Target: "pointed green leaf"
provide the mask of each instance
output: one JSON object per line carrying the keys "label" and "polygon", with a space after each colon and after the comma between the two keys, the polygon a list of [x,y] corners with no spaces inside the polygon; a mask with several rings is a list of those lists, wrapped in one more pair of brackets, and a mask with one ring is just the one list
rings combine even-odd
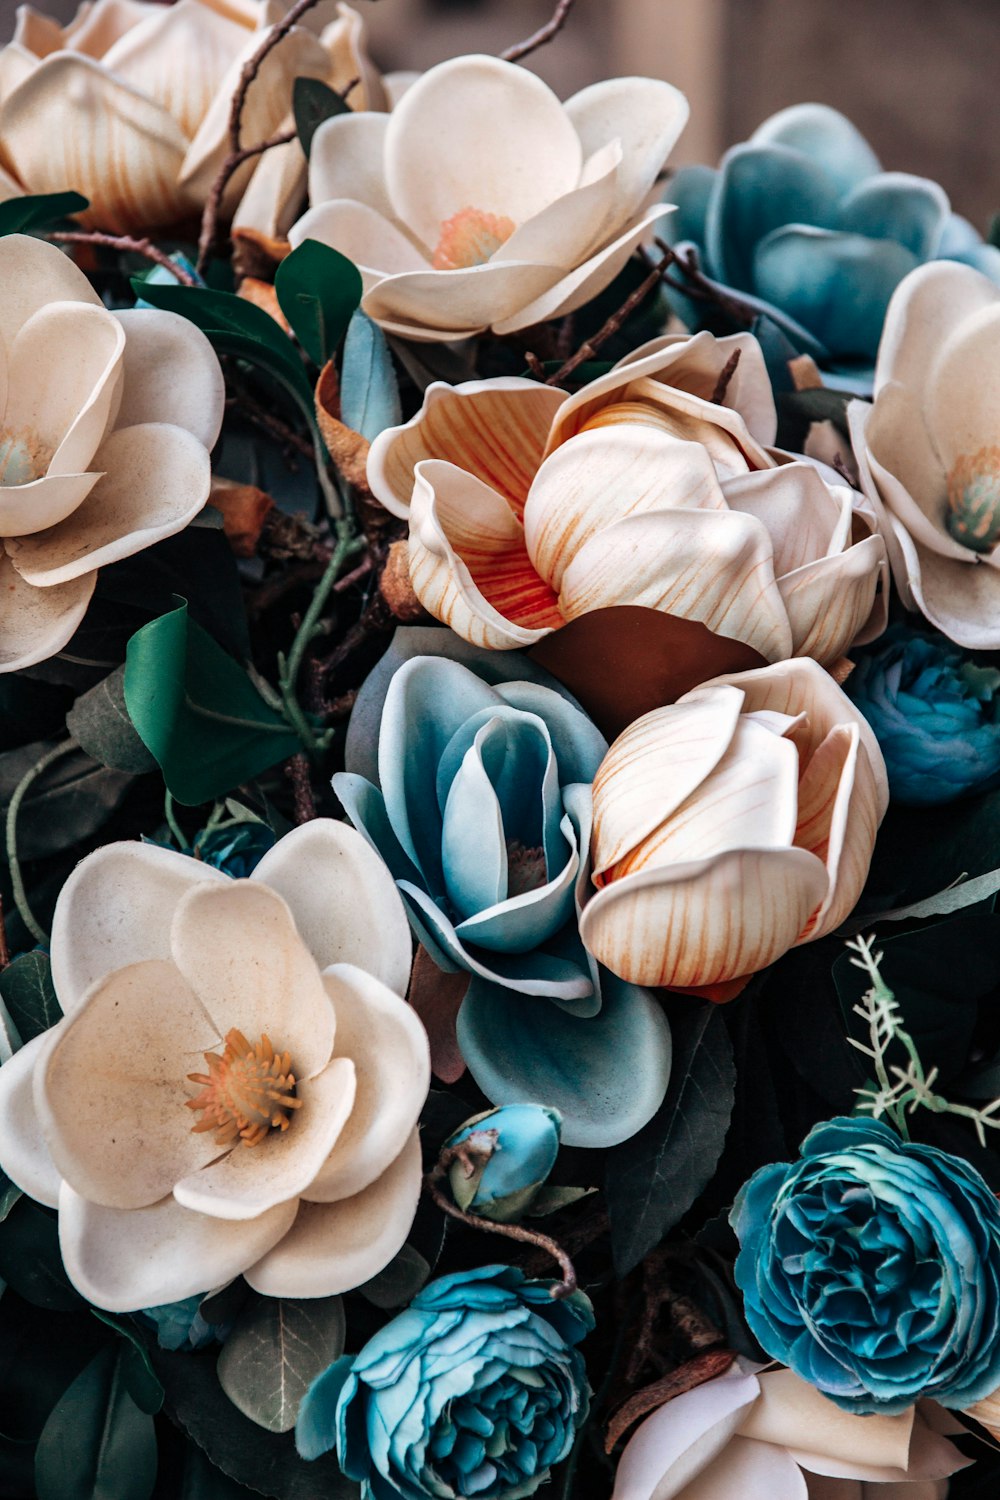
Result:
{"label": "pointed green leaf", "polygon": [[346,1327],[341,1297],[298,1300],[258,1297],[244,1309],[222,1348],[217,1367],[220,1384],[235,1406],[256,1424],[272,1432],[288,1432],[294,1427],[299,1405],[312,1380],[343,1353]]}
{"label": "pointed green leaf", "polygon": [[371,442],[385,429],[400,424],[402,414],[398,382],[386,339],[379,326],[358,309],[351,318],[345,339],[341,377],[342,421]]}
{"label": "pointed green leaf", "polygon": [[69,1311],[81,1307],[82,1299],[69,1282],[63,1266],[59,1249],[57,1220],[55,1215],[24,1196],[0,1226],[0,1278],[27,1301],[38,1307],[60,1311]]}
{"label": "pointed green leaf", "polygon": [[431,1269],[425,1257],[412,1245],[405,1243],[392,1261],[377,1275],[357,1289],[364,1297],[376,1307],[383,1310],[391,1310],[402,1306],[410,1301],[429,1279]]}
{"label": "pointed green leaf", "polygon": [[48,194],[30,195],[9,199],[0,204],[0,236],[16,233],[22,233],[67,217],[80,212],[89,206],[89,200],[77,192],[69,191]]}
{"label": "pointed green leaf", "polygon": [[101,1351],[71,1384],[53,1410],[42,1431],[35,1456],[35,1475],[38,1500],[148,1500],[156,1481],[157,1447],[152,1417],[140,1411],[129,1394],[122,1369],[123,1352],[113,1346]]}
{"label": "pointed green leaf", "polygon": [[38,950],[22,955],[11,962],[0,974],[0,996],[13,1022],[22,1043],[27,1042],[56,1023],[63,1015],[52,983],[49,956]]}
{"label": "pointed green leaf", "polygon": [[117,1315],[92,1307],[91,1311],[94,1317],[114,1330],[122,1340],[122,1375],[129,1393],[141,1411],[153,1416],[162,1408],[164,1394],[163,1388],[154,1372],[145,1343],[133,1323],[125,1316]]}
{"label": "pointed green leaf", "polygon": [[360,272],[349,259],[330,247],[308,238],[280,263],[275,278],[275,288],[281,308],[306,352],[316,365],[322,367],[333,355],[343,339],[352,315],[360,302],[363,289]]}
{"label": "pointed green leaf", "polygon": [[341,94],[319,79],[308,77],[299,77],[294,80],[293,93],[293,110],[296,127],[303,152],[309,158],[315,132],[324,121],[337,115],[350,112],[350,107]]}
{"label": "pointed green leaf", "polygon": [[107,767],[136,774],[156,770],[156,761],[141,740],[128,714],[124,696],[124,663],[107,677],[79,697],[66,717],[67,728],[85,751],[95,760]]}

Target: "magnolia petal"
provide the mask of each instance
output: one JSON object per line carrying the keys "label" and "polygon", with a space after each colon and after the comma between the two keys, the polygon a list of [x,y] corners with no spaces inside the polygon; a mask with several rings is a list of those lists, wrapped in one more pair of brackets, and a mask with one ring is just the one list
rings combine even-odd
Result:
{"label": "magnolia petal", "polygon": [[731,509],[756,517],[764,524],[772,541],[775,573],[778,578],[814,561],[842,551],[850,542],[853,501],[853,492],[845,485],[829,486],[812,463],[799,461],[726,479],[723,489],[726,503]]}
{"label": "magnolia petal", "polygon": [[65,46],[63,29],[55,20],[34,9],[30,4],[20,4],[17,8],[12,39],[12,44],[41,58]]}
{"label": "magnolia petal", "polygon": [[579,434],[574,440],[555,450],[540,467],[531,486],[524,512],[524,535],[528,554],[538,574],[557,592],[563,587],[566,572],[587,541],[601,540],[608,528],[625,517],[682,508],[726,509],[713,462],[703,446],[634,422]]}
{"label": "magnolia petal", "polygon": [[784,1448],[756,1442],[736,1435],[707,1467],[682,1490],[684,1500],[728,1500],[737,1493],[741,1500],[771,1500],[780,1495],[782,1500],[810,1500],[810,1492],[803,1474],[795,1460]]}
{"label": "magnolia petal", "polygon": [[847,917],[857,903],[867,877],[879,822],[872,779],[858,774],[860,732],[856,723],[834,727],[809,762],[800,784],[798,825],[795,836],[796,845],[807,849],[825,862],[829,875],[829,889],[826,899],[811,919],[801,940],[810,940],[834,929]]}
{"label": "magnolia petal", "polygon": [[226,1220],[192,1212],[169,1197],[152,1206],[136,1210],[108,1209],[89,1202],[64,1183],[60,1191],[59,1212],[60,1249],[66,1270],[75,1287],[93,1304],[110,1312],[133,1312],[166,1301],[180,1300],[228,1283],[287,1234],[296,1218],[296,1201],[282,1203],[251,1220]]}
{"label": "magnolia petal", "polygon": [[246,28],[200,0],[179,0],[168,8],[154,7],[152,13],[125,32],[102,57],[103,66],[113,75],[167,111],[188,139],[194,136],[225,77],[229,65],[246,40]]}
{"label": "magnolia petal", "polygon": [[922,415],[945,470],[949,472],[960,458],[971,458],[985,448],[990,451],[995,473],[998,434],[997,405],[1000,394],[1000,359],[996,350],[1000,331],[1000,300],[999,296],[994,303],[963,319],[936,350],[927,376],[922,405]]}
{"label": "magnolia petal", "polygon": [[233,217],[232,230],[252,230],[272,241],[286,239],[291,226],[303,203],[306,189],[306,160],[300,143],[297,138],[270,149],[261,156]]}
{"label": "magnolia petal", "polygon": [[565,572],[558,605],[566,621],[611,604],[642,606],[703,623],[713,633],[743,642],[771,661],[787,658],[792,650],[791,629],[775,578],[769,537],[761,522],[733,511],[675,510],[635,515],[620,520],[582,545]]}
{"label": "magnolia petal", "polygon": [[519,517],[543,453],[550,423],[567,398],[565,393],[532,380],[502,376],[491,380],[465,382],[454,387],[437,381],[428,386],[421,409],[406,425],[386,429],[373,440],[367,462],[367,478],[373,494],[391,513],[405,519],[408,515],[417,464],[426,459],[445,459],[481,480],[504,498]]}
{"label": "magnolia petal", "polygon": [[748,1409],[758,1397],[760,1387],[754,1375],[735,1364],[727,1374],[681,1394],[658,1409],[641,1424],[626,1445],[618,1463],[613,1500],[673,1500],[673,1496],[683,1496],[686,1481],[706,1467],[728,1445]]}
{"label": "magnolia petal", "polygon": [[[492,325],[498,333],[509,331],[508,322],[523,326],[521,309],[538,306],[543,294],[560,280],[561,268],[542,264],[492,261],[465,269],[441,271],[429,269],[389,276],[365,293],[361,308],[378,323],[403,323],[423,331],[413,336],[429,341],[454,341],[467,335],[469,329],[482,330]],[[540,320],[532,315],[528,323]]]}
{"label": "magnolia petal", "polygon": [[31,534],[54,525],[71,515],[84,500],[101,476],[95,472],[90,473],[50,475],[22,485],[0,486],[0,536],[11,538]]}
{"label": "magnolia petal", "polygon": [[1000,297],[997,287],[986,276],[970,267],[953,261],[936,260],[919,267],[902,280],[891,298],[887,311],[875,372],[874,390],[877,397],[886,384],[896,382],[906,387],[918,407],[922,401],[925,384],[937,352],[966,319],[996,305]]}
{"label": "magnolia petal", "polygon": [[288,240],[294,249],[310,238],[331,247],[355,262],[362,275],[366,292],[378,286],[383,278],[409,272],[430,271],[426,258],[390,219],[366,204],[345,199],[317,203],[291,227]]}
{"label": "magnolia petal", "polygon": [[138,842],[116,842],[96,849],[73,868],[61,889],[54,912],[50,942],[52,977],[59,1003],[67,1017],[77,1012],[91,986],[115,970],[150,959],[170,958],[170,931],[175,907],[180,898],[195,884],[228,885],[228,877],[207,864],[172,850]]}
{"label": "magnolia petal", "polygon": [[382,78],[366,52],[365,19],[358,11],[343,3],[337,3],[335,19],[323,25],[328,12],[324,6],[304,17],[304,23],[319,31],[320,40],[330,59],[330,65],[326,81],[336,92],[344,93],[353,82],[356,86],[349,96],[351,107],[358,112],[389,109]]}
{"label": "magnolia petal", "polygon": [[98,982],[84,997],[79,1010],[62,1025],[34,1074],[34,1105],[59,1174],[91,1202],[110,1208],[139,1209],[155,1203],[169,1193],[178,1178],[209,1163],[221,1153],[210,1133],[195,1134],[186,1102],[193,1094],[185,1075],[202,1066],[202,1054],[218,1046],[221,1034],[172,962],[154,959],[120,968]]}
{"label": "magnolia petal", "polygon": [[865,538],[838,555],[818,559],[777,580],[792,630],[794,656],[810,656],[825,666],[835,661],[847,651],[870,619],[875,603],[877,586],[887,567],[885,543],[880,535]]}
{"label": "magnolia petal", "polygon": [[0,1168],[14,1184],[36,1201],[53,1208],[58,1206],[61,1178],[50,1153],[34,1103],[33,1080],[36,1067],[41,1066],[55,1036],[56,1027],[31,1039],[0,1067]]}
{"label": "magnolia petal", "polygon": [[430,1060],[428,1039],[422,1023],[410,1005],[361,970],[349,965],[338,965],[326,970],[323,977],[336,1012],[338,1053],[351,1059],[357,1071],[357,1096],[347,1125],[327,1158],[303,1193],[308,1201],[327,1203],[354,1196],[379,1178],[399,1155],[400,1142],[409,1138],[415,1128],[430,1085]]}
{"label": "magnolia petal", "polygon": [[147,423],[113,431],[100,446],[93,463],[104,472],[84,502],[69,517],[44,533],[9,540],[6,544],[15,567],[27,581],[48,587],[75,579],[113,561],[127,557],[184,528],[203,508],[210,490],[210,460],[203,443],[182,428],[163,423]]}
{"label": "magnolia petal", "polygon": [[212,1217],[245,1222],[280,1204],[296,1200],[309,1185],[344,1129],[356,1099],[354,1063],[346,1057],[335,1057],[316,1077],[298,1083],[297,1098],[302,1101],[286,1130],[272,1129],[264,1141],[250,1148],[239,1144],[215,1163],[194,1171],[174,1184],[174,1199],[184,1207]]}
{"label": "magnolia petal", "polygon": [[58,52],[42,62],[0,107],[0,140],[9,158],[16,163],[35,194],[75,189],[91,202],[84,220],[113,233],[168,224],[180,217],[186,203],[177,179],[188,139],[166,110],[116,78],[91,59],[74,52]]}
{"label": "magnolia petal", "polygon": [[151,0],[97,0],[90,8],[82,6],[63,32],[64,44],[70,44],[75,52],[83,53],[93,58],[100,58],[129,30],[144,20],[159,7]]}
{"label": "magnolia petal", "polygon": [[[56,587],[39,588],[24,580],[13,566],[7,554],[0,557],[0,672],[17,671],[48,659],[65,647],[84,618],[97,581],[97,572],[86,573]],[[15,545],[12,539],[6,542],[8,550]]]}
{"label": "magnolia petal", "polygon": [[606,145],[587,164],[584,181],[555,200],[518,227],[493,256],[494,261],[540,262],[567,267],[574,266],[592,254],[625,217],[621,212],[618,182],[622,152],[620,142],[614,141]]}
{"label": "magnolia petal", "polygon": [[887,510],[907,531],[918,544],[967,566],[976,556],[949,535],[945,526],[947,503],[947,471],[933,443],[922,412],[907,389],[897,384],[884,385],[864,427],[865,454],[871,477]]}
{"label": "magnolia petal", "polygon": [[0,282],[5,290],[0,302],[0,342],[5,350],[10,350],[19,331],[31,317],[51,303],[64,301],[83,302],[103,310],[103,304],[83,274],[57,246],[27,235],[11,234],[0,238]]}
{"label": "magnolia petal", "polygon": [[[39,66],[40,57],[26,47],[15,40],[0,48],[0,101],[9,97],[35,70]],[[13,166],[0,147],[0,156],[4,156],[8,165]],[[24,189],[18,186],[16,195],[23,193]],[[19,6],[17,10],[22,11],[27,7]],[[4,172],[4,177],[6,182],[8,173]]]}
{"label": "magnolia petal", "polygon": [[[603,378],[612,389],[612,379],[619,370],[628,368],[634,376],[646,375],[656,380],[711,402],[723,373],[730,365],[733,355],[739,350],[739,360],[729,376],[722,402],[718,403],[739,413],[755,441],[765,450],[776,442],[777,420],[774,396],[763,352],[757,339],[752,334],[740,333],[719,337],[703,330],[695,335],[669,334],[650,341],[623,357],[613,371]],[[579,393],[577,399],[598,388],[596,381]]]}
{"label": "magnolia petal", "polygon": [[586,87],[567,100],[564,107],[581,140],[585,157],[589,157],[607,142],[618,139],[622,147],[622,166],[618,173],[619,223],[636,213],[643,204],[687,122],[690,113],[687,98],[675,87],[659,80],[638,77],[609,79]]}
{"label": "magnolia petal", "polygon": [[219,361],[206,335],[188,319],[174,313],[151,308],[122,310],[115,314],[125,333],[123,366],[124,378],[121,404],[115,424],[118,429],[149,423],[169,424],[191,433],[207,449],[213,448],[221,430],[225,399],[225,385]]}
{"label": "magnolia petal", "polygon": [[593,876],[597,877],[624,858],[685,802],[717,767],[733,739],[744,699],[735,686],[705,690],[691,697],[683,707],[671,706],[647,714],[634,722],[617,738],[594,777]]}
{"label": "magnolia petal", "polygon": [[313,1203],[302,1201],[292,1230],[244,1273],[249,1286],[263,1295],[287,1297],[315,1297],[336,1295],[359,1286],[380,1272],[400,1250],[412,1225],[420,1195],[422,1172],[419,1132],[414,1130],[399,1155],[382,1175],[360,1193],[333,1203]]}
{"label": "magnolia petal", "polygon": [[410,87],[390,115],[385,142],[385,183],[396,214],[431,249],[438,243],[444,222],[465,208],[485,210],[523,224],[578,183],[584,156],[579,137],[556,95],[529,70],[485,55],[452,58],[428,70]]}
{"label": "magnolia petal", "polygon": [[315,208],[332,200],[352,200],[365,205],[387,220],[392,220],[393,212],[386,189],[383,163],[389,114],[371,111],[337,115],[325,120],[315,132],[310,152],[308,172],[309,200]]}
{"label": "magnolia petal", "polygon": [[611,971],[635,984],[689,988],[715,984],[761,970],[791,948],[827,894],[828,878],[823,862],[803,849],[739,850],[681,865],[648,869],[614,882],[597,893],[582,911],[580,934],[589,951]]}
{"label": "magnolia petal", "polygon": [[972,650],[1000,650],[1000,579],[995,568],[976,563],[972,566],[940,555],[911,540],[900,526],[898,536],[904,556],[909,586],[916,606],[927,619],[953,641]]}
{"label": "magnolia petal", "polygon": [[235,1027],[252,1043],[267,1035],[278,1052],[290,1052],[296,1079],[311,1080],[327,1066],[333,1049],[336,1019],[315,961],[302,940],[288,906],[278,894],[258,881],[230,881],[192,886],[178,901],[172,921],[170,944],[175,963],[212,1018],[220,1037]]}
{"label": "magnolia petal", "polygon": [[535,572],[525,548],[522,528],[507,504],[485,484],[451,464],[433,459],[419,463],[410,514],[409,578],[422,605],[471,644],[501,649],[530,646],[562,622],[554,594]]}

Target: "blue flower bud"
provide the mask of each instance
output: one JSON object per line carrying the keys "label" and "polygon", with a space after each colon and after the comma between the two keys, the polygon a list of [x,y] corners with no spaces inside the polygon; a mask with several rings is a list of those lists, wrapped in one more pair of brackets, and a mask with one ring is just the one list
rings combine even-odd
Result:
{"label": "blue flower bud", "polygon": [[460,1208],[496,1222],[514,1222],[528,1210],[555,1164],[560,1142],[561,1117],[558,1111],[534,1103],[505,1105],[471,1119],[446,1141],[445,1150],[468,1142],[472,1148],[466,1164],[456,1159],[449,1172],[452,1195]]}
{"label": "blue flower bud", "polygon": [[139,1312],[138,1317],[157,1329],[157,1343],[161,1348],[172,1351],[185,1350],[189,1351],[200,1350],[216,1343],[222,1343],[229,1330],[227,1325],[210,1324],[201,1316],[200,1308],[205,1299],[205,1294],[198,1294],[180,1301],[151,1307]]}

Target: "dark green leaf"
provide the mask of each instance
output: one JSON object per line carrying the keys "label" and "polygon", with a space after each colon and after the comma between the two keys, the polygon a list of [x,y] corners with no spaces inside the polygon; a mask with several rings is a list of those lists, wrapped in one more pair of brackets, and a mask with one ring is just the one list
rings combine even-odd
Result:
{"label": "dark green leaf", "polygon": [[109,1313],[93,1307],[92,1312],[95,1317],[118,1334],[123,1342],[121,1351],[122,1361],[122,1375],[130,1395],[141,1411],[153,1416],[161,1409],[163,1402],[163,1388],[153,1370],[146,1344],[133,1323],[127,1317]]}
{"label": "dark green leaf", "polygon": [[180,1491],[175,1500],[259,1500],[259,1491],[241,1485],[213,1465],[201,1450],[189,1443],[186,1447]]}
{"label": "dark green leaf", "polygon": [[304,154],[309,158],[315,132],[324,121],[337,115],[351,112],[343,96],[319,79],[303,76],[295,79],[293,89],[293,112],[298,135]]}
{"label": "dark green leaf", "polygon": [[343,422],[371,442],[386,428],[399,424],[402,415],[398,382],[386,339],[379,326],[358,309],[351,318],[345,339],[340,385]]}
{"label": "dark green leaf", "polygon": [[779,409],[783,417],[802,420],[808,423],[830,421],[843,437],[848,437],[847,406],[855,398],[854,394],[821,387],[786,393],[779,396]]}
{"label": "dark green leaf", "polygon": [[330,247],[307,238],[279,264],[275,278],[275,288],[281,308],[306,352],[316,365],[322,367],[333,355],[343,339],[352,315],[360,302],[363,288],[360,273],[349,259]]}
{"label": "dark green leaf", "polygon": [[122,1368],[122,1351],[114,1347],[102,1350],[77,1377],[54,1408],[42,1432],[36,1452],[35,1469],[38,1500],[148,1500],[156,1480],[157,1448],[152,1418],[138,1409],[128,1392]]}
{"label": "dark green leaf", "polygon": [[[9,1286],[0,1300],[0,1431],[6,1439],[35,1444],[53,1407],[74,1378],[100,1348],[111,1342],[109,1333],[100,1326],[81,1303],[79,1312],[44,1309],[25,1301]],[[0,1481],[0,1495],[8,1494]]]}
{"label": "dark green leaf", "polygon": [[217,1368],[219,1381],[233,1404],[256,1424],[274,1433],[286,1433],[294,1427],[300,1403],[313,1380],[343,1353],[346,1329],[342,1298],[334,1297],[302,1300],[256,1297],[240,1314],[220,1354]]}
{"label": "dark green leaf", "polygon": [[10,1180],[4,1172],[0,1171],[0,1224],[6,1219],[15,1205],[23,1195],[21,1190]]}
{"label": "dark green leaf", "polygon": [[430,1267],[424,1256],[412,1245],[405,1243],[392,1261],[377,1275],[357,1289],[364,1297],[376,1307],[383,1310],[390,1310],[406,1305],[426,1283],[430,1275]]}
{"label": "dark green leaf", "polygon": [[68,191],[56,193],[24,196],[7,200],[0,204],[0,236],[16,233],[23,233],[80,212],[89,206],[89,200],[77,192]]}
{"label": "dark green leaf", "polygon": [[625,1275],[647,1255],[692,1206],[711,1178],[720,1157],[733,1110],[735,1079],[732,1050],[721,1011],[710,1002],[670,1012],[675,1049],[668,1094],[656,1116],[636,1135],[608,1152],[606,1187],[614,1263],[619,1276]]}
{"label": "dark green leaf", "polygon": [[83,1301],[67,1279],[60,1255],[56,1217],[25,1197],[21,1199],[0,1227],[0,1277],[22,1297],[36,1306],[56,1310],[78,1309]]}
{"label": "dark green leaf", "polygon": [[[70,848],[95,834],[118,808],[135,779],[129,773],[107,769],[80,749],[68,751],[34,781],[22,803],[17,823],[17,850],[21,861],[44,857]],[[42,756],[54,747],[52,742],[41,742],[0,754],[0,816],[4,817],[17,786]]]}
{"label": "dark green leaf", "polygon": [[961,879],[973,878],[1000,866],[1000,790],[938,806],[910,807],[892,803],[879,831],[869,877],[860,903],[860,912],[879,912],[912,904],[942,890]]}
{"label": "dark green leaf", "polygon": [[47,954],[37,950],[22,955],[11,962],[0,974],[0,995],[23,1043],[47,1030],[63,1016],[52,983],[50,961]]}
{"label": "dark green leaf", "polygon": [[190,618],[183,602],[176,609],[141,629],[129,641],[124,678],[125,705],[139,734],[159,765],[170,793],[182,804],[197,805],[212,801],[301,749],[300,741],[281,716],[264,702],[245,670]]}
{"label": "dark green leaf", "polygon": [[67,715],[66,721],[69,731],[91,757],[106,767],[136,774],[156,769],[156,761],[141,740],[127,712],[124,696],[124,664],[81,696]]}

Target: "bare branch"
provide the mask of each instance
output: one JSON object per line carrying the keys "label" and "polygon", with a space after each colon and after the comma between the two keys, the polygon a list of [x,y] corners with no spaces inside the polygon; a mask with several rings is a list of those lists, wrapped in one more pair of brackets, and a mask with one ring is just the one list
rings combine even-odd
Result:
{"label": "bare branch", "polygon": [[500,54],[501,59],[510,62],[517,62],[552,40],[563,29],[576,0],[558,0],[553,15],[549,21],[531,36]]}
{"label": "bare branch", "polygon": [[180,284],[192,286],[197,285],[196,279],[186,270],[175,262],[163,251],[154,245],[146,238],[138,239],[128,236],[118,236],[96,231],[55,231],[47,236],[49,240],[60,243],[85,243],[137,254],[170,271]]}
{"label": "bare branch", "polygon": [[644,300],[661,279],[668,265],[672,263],[673,253],[669,252],[591,338],[579,346],[575,353],[560,366],[545,382],[551,386],[560,386],[581,364],[595,356],[602,345],[620,329],[631,314]]}

